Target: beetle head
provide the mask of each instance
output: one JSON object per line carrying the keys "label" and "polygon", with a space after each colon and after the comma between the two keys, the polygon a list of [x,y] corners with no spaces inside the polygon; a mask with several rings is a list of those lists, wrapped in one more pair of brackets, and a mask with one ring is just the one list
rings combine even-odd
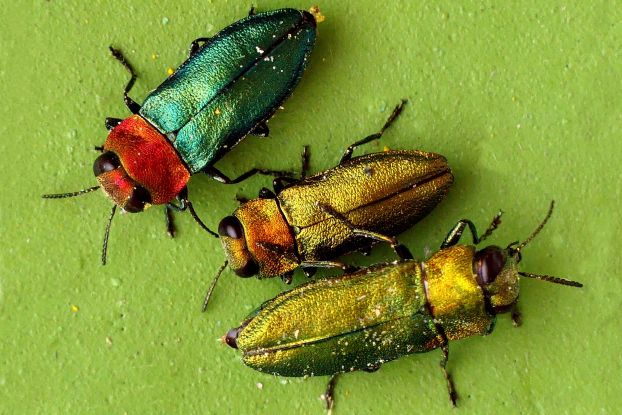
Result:
{"label": "beetle head", "polygon": [[95,161],[93,167],[93,171],[102,189],[113,202],[124,210],[133,213],[140,212],[150,206],[152,199],[149,191],[139,184],[129,176],[121,164],[118,156],[113,151],[107,151],[100,155]]}
{"label": "beetle head", "polygon": [[241,277],[249,277],[255,275],[259,269],[257,264],[248,249],[243,226],[240,220],[235,216],[227,216],[219,223],[218,232],[223,248],[228,258],[229,265],[236,274]]}
{"label": "beetle head", "polygon": [[517,302],[519,294],[519,276],[543,280],[563,285],[582,287],[581,283],[552,276],[527,273],[518,271],[518,264],[522,259],[521,250],[534,239],[543,228],[552,214],[555,202],[551,202],[548,213],[544,219],[528,238],[520,243],[514,242],[504,249],[497,246],[489,246],[476,252],[473,261],[473,271],[479,284],[482,288],[492,310],[496,314],[510,311]]}
{"label": "beetle head", "polygon": [[497,246],[489,246],[476,252],[473,261],[473,271],[476,277],[477,282],[483,290],[486,297],[495,314],[507,311],[516,303],[519,293],[519,282],[517,264],[518,261],[510,253],[508,249],[504,249]]}

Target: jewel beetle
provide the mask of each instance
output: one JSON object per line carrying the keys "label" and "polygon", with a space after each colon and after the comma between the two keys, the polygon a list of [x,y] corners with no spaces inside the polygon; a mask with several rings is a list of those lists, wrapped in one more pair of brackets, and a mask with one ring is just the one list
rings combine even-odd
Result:
{"label": "jewel beetle", "polygon": [[[386,151],[352,158],[352,153],[357,146],[379,138],[401,112],[405,101],[402,101],[395,109],[381,130],[349,146],[337,166],[298,181],[288,178],[274,180],[274,192],[262,188],[259,198],[242,203],[235,212],[221,221],[218,229],[229,267],[240,277],[249,277],[256,274],[261,278],[280,276],[289,284],[296,268],[300,267],[309,275],[317,268],[339,266],[345,270],[348,266],[331,260],[345,253],[366,248],[373,242],[386,241],[399,251],[400,247],[394,237],[427,215],[446,195],[453,182],[453,176],[445,158],[438,154],[412,150]],[[205,309],[223,266],[208,291],[204,304]]]}
{"label": "jewel beetle", "polygon": [[169,234],[174,234],[171,210],[188,210],[204,229],[216,236],[197,216],[188,198],[186,185],[191,175],[201,172],[222,183],[237,183],[255,174],[284,174],[264,169],[253,169],[232,180],[213,166],[217,161],[248,134],[263,136],[268,134],[266,122],[290,94],[301,78],[316,38],[316,19],[310,12],[292,9],[283,9],[257,14],[251,9],[249,16],[225,28],[211,38],[199,38],[192,42],[188,59],[139,105],[128,96],[136,78],[134,70],[117,49],[110,48],[113,55],[129,72],[131,77],[124,91],[124,103],[133,114],[124,119],[106,118],[106,126],[110,132],[92,169],[100,185],[75,192],[45,195],[44,198],[61,198],[81,195],[101,188],[114,204],[107,224],[101,262],[106,263],[106,250],[111,221],[118,206],[126,212],[140,212],[151,205],[165,205]]}
{"label": "jewel beetle", "polygon": [[515,242],[506,247],[488,246],[482,249],[458,243],[467,225],[471,229],[475,245],[484,240],[500,222],[500,213],[480,238],[471,220],[462,220],[451,230],[438,251],[423,262],[407,259],[373,266],[334,278],[312,281],[277,296],[249,315],[240,326],[229,331],[222,339],[228,345],[241,351],[243,362],[254,369],[279,376],[331,376],[325,396],[328,409],[332,407],[336,375],[357,370],[375,371],[384,363],[412,353],[426,352],[440,348],[443,354],[441,365],[451,401],[455,405],[457,396],[450,376],[446,370],[449,340],[457,340],[471,336],[489,334],[493,329],[497,314],[512,311],[514,321],[518,323],[517,303],[520,277],[528,277],[581,288],[580,283],[551,276],[526,273],[518,270],[522,250],[541,230],[551,215],[553,207],[552,202],[547,217],[523,243]]}

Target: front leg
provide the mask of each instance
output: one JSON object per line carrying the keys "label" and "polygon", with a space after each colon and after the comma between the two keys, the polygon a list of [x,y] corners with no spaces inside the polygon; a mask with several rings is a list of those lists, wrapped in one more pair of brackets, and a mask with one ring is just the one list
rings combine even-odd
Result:
{"label": "front leg", "polygon": [[270,175],[278,177],[281,176],[290,176],[289,172],[269,170],[269,169],[254,168],[246,172],[234,179],[231,179],[227,176],[214,167],[206,167],[203,171],[209,177],[221,183],[226,184],[236,184],[241,182],[257,174],[266,175]]}
{"label": "front leg", "polygon": [[140,110],[141,106],[128,96],[128,95],[134,84],[136,80],[137,76],[133,68],[130,64],[125,58],[121,51],[110,46],[109,45],[109,49],[113,57],[123,65],[125,69],[129,72],[131,77],[124,89],[124,102],[128,108],[133,114],[137,114]]}
{"label": "front leg", "polygon": [[468,226],[471,232],[473,239],[473,243],[477,245],[491,235],[494,230],[500,225],[503,212],[500,210],[493,218],[490,224],[484,233],[479,237],[474,223],[468,219],[462,219],[451,229],[441,245],[441,249],[456,245],[460,240],[465,229]]}

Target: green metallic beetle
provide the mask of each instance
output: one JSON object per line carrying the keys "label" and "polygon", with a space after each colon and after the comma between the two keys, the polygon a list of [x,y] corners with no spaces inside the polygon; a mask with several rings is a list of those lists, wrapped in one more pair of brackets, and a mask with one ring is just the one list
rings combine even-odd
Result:
{"label": "green metallic beetle", "polygon": [[[357,146],[379,138],[400,113],[403,107],[404,101],[395,109],[379,133],[368,136],[348,147],[338,166],[298,181],[287,178],[277,178],[274,182],[274,192],[263,188],[259,198],[245,202],[232,215],[221,220],[218,231],[229,264],[236,274],[243,277],[257,275],[261,278],[280,276],[289,284],[296,268],[301,267],[309,276],[316,268],[337,266],[345,270],[348,266],[331,260],[345,253],[368,248],[373,242],[386,241],[399,253],[400,246],[393,236],[412,226],[426,215],[444,198],[453,182],[453,176],[445,158],[437,154],[420,151],[388,151],[352,158],[352,152]],[[205,308],[220,272],[214,280],[204,303]],[[303,153],[303,178],[307,162]]]}
{"label": "green metallic beetle", "polygon": [[537,235],[551,215],[553,207],[552,202],[547,216],[537,229],[522,243],[512,243],[506,249],[491,245],[478,251],[474,246],[457,245],[467,224],[471,230],[475,245],[485,239],[500,223],[500,212],[480,239],[477,234],[472,221],[462,220],[452,229],[437,252],[424,262],[409,260],[377,265],[335,278],[309,282],[268,301],[248,316],[240,326],[229,331],[223,339],[228,345],[241,351],[243,362],[256,370],[280,376],[332,376],[325,395],[328,409],[332,407],[332,396],[337,374],[358,370],[375,371],[384,363],[412,353],[427,352],[441,347],[443,354],[441,365],[453,406],[457,396],[446,367],[449,341],[476,335],[486,335],[492,331],[497,314],[512,310],[514,322],[518,325],[517,301],[519,293],[519,276],[541,279],[560,284],[581,287],[580,283],[550,276],[519,272],[517,265],[521,258],[521,250]]}

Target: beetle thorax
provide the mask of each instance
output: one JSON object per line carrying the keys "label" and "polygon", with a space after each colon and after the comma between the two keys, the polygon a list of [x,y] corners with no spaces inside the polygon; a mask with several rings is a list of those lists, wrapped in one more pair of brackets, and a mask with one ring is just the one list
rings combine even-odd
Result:
{"label": "beetle thorax", "polygon": [[148,191],[152,204],[162,204],[172,201],[181,191],[189,180],[190,174],[168,139],[139,115],[131,115],[111,130],[104,145],[104,151],[113,153],[119,158],[121,170],[112,177],[105,176],[98,180],[109,197],[123,208],[122,200],[126,197],[124,189],[134,183]]}

